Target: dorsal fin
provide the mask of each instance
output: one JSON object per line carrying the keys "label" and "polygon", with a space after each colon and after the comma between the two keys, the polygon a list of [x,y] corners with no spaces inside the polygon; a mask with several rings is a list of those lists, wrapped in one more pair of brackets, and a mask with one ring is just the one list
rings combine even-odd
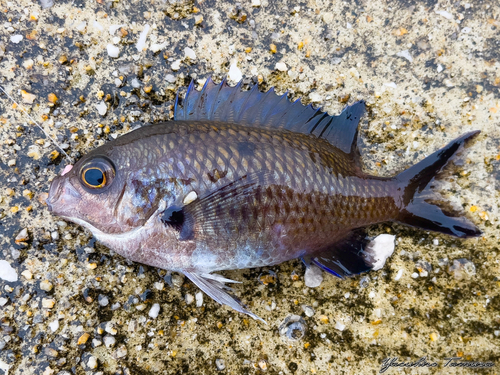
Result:
{"label": "dorsal fin", "polygon": [[363,100],[345,108],[339,116],[332,116],[311,105],[304,106],[299,99],[294,102],[289,101],[286,93],[280,96],[274,93],[274,87],[266,92],[259,91],[258,86],[254,85],[249,91],[241,91],[242,80],[235,87],[230,87],[225,79],[219,84],[215,84],[209,77],[201,91],[195,90],[193,80],[190,84],[184,100],[180,103],[178,94],[175,103],[174,119],[196,121],[207,120],[227,122],[253,127],[279,128],[306,134],[311,134],[324,139],[343,151],[358,156],[357,145],[357,130],[360,118],[364,114],[365,106]]}

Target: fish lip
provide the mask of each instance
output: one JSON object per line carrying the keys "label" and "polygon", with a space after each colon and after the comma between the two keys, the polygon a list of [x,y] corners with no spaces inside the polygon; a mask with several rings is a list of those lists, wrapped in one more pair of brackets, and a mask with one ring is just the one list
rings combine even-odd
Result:
{"label": "fish lip", "polygon": [[79,199],[81,198],[81,195],[68,180],[64,183],[62,176],[57,176],[52,182],[49,191],[48,197],[46,200],[47,205],[50,212],[54,212],[55,210],[54,205],[58,202],[68,197]]}
{"label": "fish lip", "polygon": [[60,183],[61,179],[58,175],[58,177],[54,178],[50,186],[48,196],[46,200],[46,203],[50,212],[54,211],[53,210],[53,205],[58,199],[61,194]]}

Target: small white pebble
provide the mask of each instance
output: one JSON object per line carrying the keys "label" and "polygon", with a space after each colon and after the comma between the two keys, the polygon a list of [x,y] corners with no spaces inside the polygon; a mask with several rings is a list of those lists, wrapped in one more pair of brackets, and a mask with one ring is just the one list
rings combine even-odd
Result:
{"label": "small white pebble", "polygon": [[108,322],[105,327],[105,331],[111,334],[112,335],[116,335],[117,331],[112,322]]}
{"label": "small white pebble", "polygon": [[185,57],[191,59],[191,60],[195,60],[196,58],[196,54],[194,50],[188,47],[185,47],[184,51]]}
{"label": "small white pebble", "polygon": [[125,345],[123,345],[119,347],[114,354],[114,357],[117,358],[122,358],[126,356],[127,354],[127,349]]}
{"label": "small white pebble", "polygon": [[176,79],[174,75],[170,74],[168,74],[165,76],[165,80],[170,83],[175,83]]}
{"label": "small white pebble", "polygon": [[120,308],[121,306],[121,304],[117,302],[115,303],[111,306],[111,310],[114,311]]}
{"label": "small white pebble", "polygon": [[335,329],[340,330],[338,331],[342,331],[346,328],[345,324],[341,323],[342,322],[337,321],[335,325]]}
{"label": "small white pebble", "polygon": [[237,66],[237,61],[235,60],[231,63],[230,68],[228,74],[230,79],[233,81],[238,82],[242,79],[243,76],[241,71]]}
{"label": "small white pebble", "polygon": [[53,299],[42,298],[42,306],[43,308],[47,308],[49,309],[53,308],[55,304],[55,300]]}
{"label": "small white pebble", "polygon": [[225,369],[225,361],[223,359],[217,358],[215,361],[216,367],[218,371],[221,371]]}
{"label": "small white pebble", "polygon": [[394,279],[396,281],[400,280],[403,274],[404,270],[402,269],[400,269],[395,276]]}
{"label": "small white pebble", "polygon": [[434,240],[433,238],[433,245],[438,246],[439,244],[439,239],[435,238]]}
{"label": "small white pebble", "polygon": [[420,275],[416,272],[415,272],[411,274],[411,276],[413,279],[417,279],[419,276]]}
{"label": "small white pebble", "polygon": [[103,101],[98,102],[100,103],[95,104],[96,109],[97,109],[99,114],[102,116],[104,116],[106,114],[107,110],[107,106],[105,102]]}
{"label": "small white pebble", "polygon": [[200,291],[195,294],[196,304],[197,307],[201,307],[203,304],[203,293]]}
{"label": "small white pebble", "polygon": [[311,92],[309,95],[309,99],[314,103],[317,103],[322,101],[322,97],[319,93],[315,92]]}
{"label": "small white pebble", "polygon": [[53,286],[51,282],[47,280],[42,280],[44,281],[40,282],[40,289],[44,290],[44,291],[48,292],[52,290]]}
{"label": "small white pebble", "polygon": [[468,34],[469,33],[473,30],[469,27],[465,27],[463,28],[462,28],[461,32],[464,33]]}
{"label": "small white pebble", "polygon": [[19,35],[12,35],[10,39],[12,43],[18,44],[23,38],[23,36],[18,34]]}
{"label": "small white pebble", "polygon": [[275,68],[276,70],[284,72],[288,70],[288,69],[287,65],[283,62],[278,62],[277,64],[276,62]]}
{"label": "small white pebble", "polygon": [[313,316],[315,312],[313,308],[309,306],[302,306],[302,308],[304,312],[307,317],[311,317]]}
{"label": "small white pebble", "polygon": [[180,69],[180,66],[181,60],[175,60],[171,65],[171,69],[174,71],[176,71]]}
{"label": "small white pebble", "polygon": [[100,306],[104,307],[108,305],[109,304],[109,300],[107,296],[103,295],[99,295],[98,298],[98,302]]}
{"label": "small white pebble", "polygon": [[107,44],[107,50],[108,56],[112,57],[113,58],[118,58],[120,53],[120,48],[112,44]]}
{"label": "small white pebble", "polygon": [[106,347],[109,348],[113,347],[115,345],[116,341],[115,337],[108,335],[106,335],[103,340]]}
{"label": "small white pebble", "polygon": [[155,303],[151,308],[148,314],[151,318],[156,319],[158,317],[160,309],[160,305],[157,303]]}
{"label": "small white pebble", "polygon": [[306,268],[304,279],[305,279],[305,284],[307,287],[314,288],[320,286],[323,280],[322,271],[320,268],[314,265],[310,265],[310,266]]}
{"label": "small white pebble", "polygon": [[0,260],[0,279],[2,279],[8,282],[14,282],[18,281],[18,276],[17,272],[10,264],[10,263],[5,260]]}
{"label": "small white pebble", "polygon": [[96,369],[97,367],[97,358],[93,356],[90,356],[88,360],[87,365],[90,369]]}
{"label": "small white pebble", "polygon": [[52,332],[56,332],[59,328],[59,321],[57,320],[52,321],[54,322],[49,323],[49,328],[50,328]]}
{"label": "small white pebble", "polygon": [[192,303],[194,300],[194,299],[193,295],[192,295],[188,293],[185,296],[185,300],[188,305]]}
{"label": "small white pebble", "polygon": [[260,7],[261,5],[261,0],[252,0],[251,4],[253,8],[254,7]]}
{"label": "small white pebble", "polygon": [[82,22],[75,26],[76,30],[80,32],[84,32],[87,25],[86,21],[82,21]]}
{"label": "small white pebble", "polygon": [[32,279],[33,275],[30,270],[26,270],[21,273],[21,274],[24,278],[28,280]]}

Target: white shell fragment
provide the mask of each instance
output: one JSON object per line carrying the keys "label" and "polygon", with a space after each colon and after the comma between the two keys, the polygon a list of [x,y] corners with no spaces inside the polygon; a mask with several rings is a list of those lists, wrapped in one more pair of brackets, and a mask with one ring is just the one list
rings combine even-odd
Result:
{"label": "white shell fragment", "polygon": [[404,270],[402,269],[400,269],[395,276],[394,279],[396,281],[400,280],[403,274]]}
{"label": "white shell fragment", "polygon": [[144,27],[144,28],[139,37],[138,41],[136,45],[137,50],[141,52],[145,48],[146,44],[147,37],[150,29],[150,25],[148,24],[147,23]]}
{"label": "white shell fragment", "polygon": [[381,269],[384,265],[387,259],[391,256],[394,251],[395,247],[395,236],[387,234],[381,234],[371,241],[368,245],[365,251],[372,256],[373,260],[372,262],[373,266],[372,270],[377,270]]}
{"label": "white shell fragment", "polygon": [[186,205],[192,202],[197,199],[197,193],[195,191],[191,191],[191,192],[187,194],[183,201],[184,204]]}
{"label": "white shell fragment", "polygon": [[18,281],[18,276],[17,272],[10,264],[10,263],[5,260],[0,260],[0,279],[2,279],[8,282],[14,282]]}
{"label": "white shell fragment", "polygon": [[237,63],[235,59],[231,64],[230,66],[229,73],[228,72],[229,78],[233,81],[238,82],[241,80],[243,76],[241,70],[237,67]]}
{"label": "white shell fragment", "polygon": [[153,53],[156,53],[164,49],[165,49],[168,44],[168,41],[165,42],[160,44],[156,43],[152,44],[149,48]]}

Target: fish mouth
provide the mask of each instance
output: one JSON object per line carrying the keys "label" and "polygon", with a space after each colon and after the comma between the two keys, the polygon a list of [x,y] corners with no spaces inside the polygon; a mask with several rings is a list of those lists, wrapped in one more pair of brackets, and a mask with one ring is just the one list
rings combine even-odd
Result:
{"label": "fish mouth", "polygon": [[55,206],[57,205],[62,207],[67,206],[74,206],[77,201],[81,198],[81,195],[73,186],[67,179],[62,178],[62,176],[57,176],[52,182],[49,191],[48,197],[46,201],[49,211],[55,212]]}

